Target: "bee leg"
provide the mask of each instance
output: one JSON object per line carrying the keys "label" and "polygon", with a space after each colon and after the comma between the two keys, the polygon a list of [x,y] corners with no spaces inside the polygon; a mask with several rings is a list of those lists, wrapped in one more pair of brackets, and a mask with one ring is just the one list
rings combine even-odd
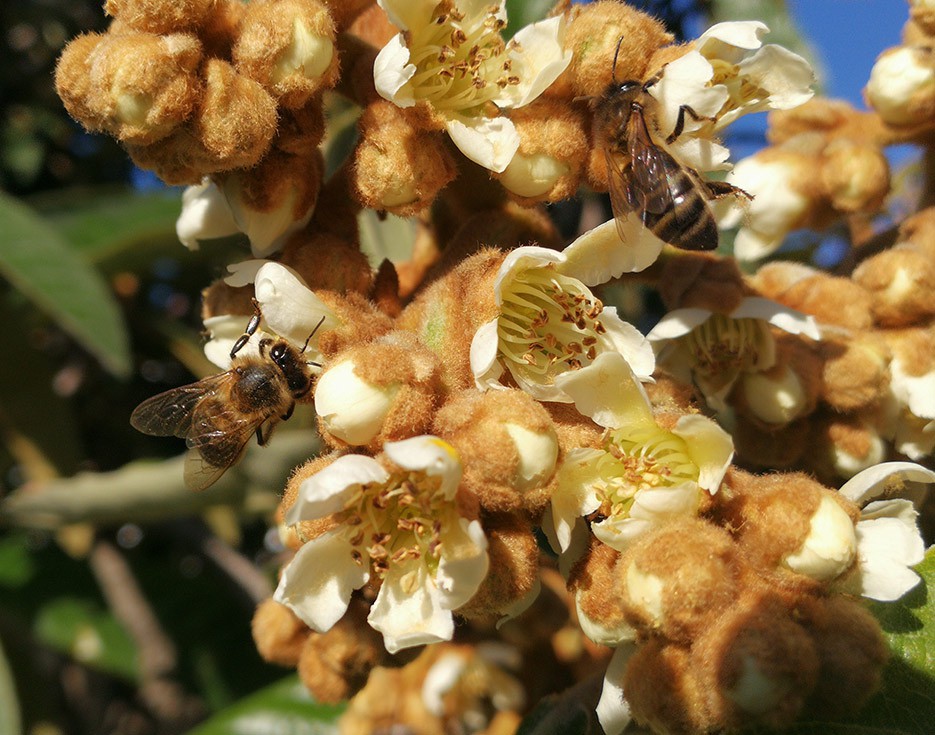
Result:
{"label": "bee leg", "polygon": [[261,320],[261,310],[258,301],[254,298],[252,301],[254,308],[254,314],[250,319],[244,333],[236,340],[230,352],[230,358],[233,359],[238,352],[242,349],[257,330]]}
{"label": "bee leg", "polygon": [[714,122],[716,118],[698,115],[689,105],[680,105],[677,118],[674,129],[666,139],[666,143],[670,144],[677,140],[681,135],[684,129],[686,114],[697,122],[704,121]]}
{"label": "bee leg", "polygon": [[749,201],[753,199],[753,196],[744,190],[726,182],[705,180],[703,182],[709,194],[709,199],[719,199],[726,196],[734,195],[739,197],[743,197]]}
{"label": "bee leg", "polygon": [[280,418],[284,421],[288,420],[293,414],[296,405],[295,402],[292,402],[287,410]]}
{"label": "bee leg", "polygon": [[272,433],[273,425],[273,423],[266,424],[266,430],[264,434],[264,424],[259,425],[255,432],[257,440],[257,444],[260,446],[264,446],[267,444]]}

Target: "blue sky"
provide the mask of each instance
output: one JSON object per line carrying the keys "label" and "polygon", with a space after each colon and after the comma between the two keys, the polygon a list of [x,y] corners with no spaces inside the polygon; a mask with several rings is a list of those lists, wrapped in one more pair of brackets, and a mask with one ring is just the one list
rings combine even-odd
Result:
{"label": "blue sky", "polygon": [[908,16],[908,3],[904,0],[786,0],[789,10],[801,32],[813,44],[824,67],[825,92],[828,96],[845,99],[864,109],[861,93],[876,57],[884,50],[900,43],[901,29]]}

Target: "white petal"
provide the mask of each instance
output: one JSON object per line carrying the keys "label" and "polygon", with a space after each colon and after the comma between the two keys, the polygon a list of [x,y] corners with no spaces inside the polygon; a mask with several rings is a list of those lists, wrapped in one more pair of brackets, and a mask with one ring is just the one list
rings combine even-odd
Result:
{"label": "white petal", "polygon": [[493,17],[498,19],[507,20],[506,9],[506,0],[454,0],[454,5],[465,18],[464,24],[476,23],[483,22],[489,10],[494,9]]}
{"label": "white petal", "polygon": [[390,478],[385,469],[373,458],[362,455],[344,455],[318,472],[312,475],[301,483],[296,501],[285,514],[284,521],[288,526],[300,521],[321,518],[343,509],[359,487],[371,483],[384,483]]}
{"label": "white petal", "polygon": [[565,263],[559,267],[562,272],[578,279],[589,286],[598,285],[626,273],[639,272],[653,264],[658,258],[665,243],[657,237],[634,216],[626,220],[627,239],[621,241],[614,219],[606,222],[584,233],[564,249]]}
{"label": "white petal", "polygon": [[234,235],[240,232],[230,208],[225,197],[218,187],[206,177],[201,184],[187,187],[182,194],[182,208],[176,223],[176,233],[181,243],[191,250],[198,249],[198,241]]}
{"label": "white petal", "polygon": [[[638,380],[645,382],[651,382],[653,373],[655,369],[655,354],[651,344],[641,332],[632,325],[624,321],[617,315],[616,307],[604,307],[599,318],[606,330],[599,349],[605,350],[609,348],[623,356]],[[609,341],[609,347],[605,344]]]}
{"label": "white petal", "polygon": [[[686,105],[692,108],[699,117],[714,117],[721,109],[730,96],[724,85],[707,86],[714,74],[713,66],[697,51],[691,51],[666,65],[664,72],[660,80],[649,89],[649,93],[660,103],[657,110],[657,122],[662,138],[666,137],[674,131],[681,106]],[[698,129],[705,123],[686,115],[683,121],[684,125],[683,135]]]}
{"label": "white petal", "polygon": [[643,518],[639,519],[629,517],[625,518],[609,518],[591,525],[591,530],[594,536],[603,543],[619,551],[623,552],[639,537],[649,532],[657,525],[657,521]]}
{"label": "white petal", "polygon": [[637,492],[630,514],[633,519],[650,521],[654,523],[659,523],[668,519],[694,515],[697,511],[700,500],[698,486],[694,483],[686,482],[672,487],[661,487],[644,490]]}
{"label": "white petal", "polygon": [[647,335],[647,339],[653,342],[675,339],[686,335],[706,321],[712,314],[709,310],[694,307],[677,309],[669,312],[659,321]]}
{"label": "white petal", "polygon": [[487,552],[487,540],[480,523],[460,518],[455,526],[445,529],[442,536],[442,553],[435,579],[435,584],[439,591],[440,604],[446,609],[455,610],[468,602],[475,593],[487,574],[489,563]]}
{"label": "white petal", "polygon": [[726,171],[732,167],[728,160],[730,156],[730,150],[713,139],[705,137],[693,137],[689,135],[684,135],[668,146],[671,153],[684,165],[697,171]]}
{"label": "white petal", "polygon": [[226,284],[236,288],[255,283],[257,273],[262,266],[271,261],[264,259],[250,259],[227,265],[227,269],[230,274],[223,279]]}
{"label": "white petal", "polygon": [[617,352],[606,352],[597,356],[593,363],[581,369],[561,374],[555,380],[557,386],[573,400],[579,412],[595,421],[598,425],[608,428],[654,423],[649,399],[624,357]]}
{"label": "white petal", "polygon": [[405,43],[405,35],[401,33],[391,39],[378,54],[374,62],[374,81],[376,89],[380,96],[400,107],[412,107],[416,102],[412,86],[409,82],[417,70],[415,65],[409,63],[410,53]]}
{"label": "white petal", "polygon": [[408,470],[421,471],[430,476],[439,476],[442,480],[439,490],[448,499],[453,498],[461,478],[461,465],[459,455],[453,446],[435,436],[423,435],[397,442],[384,444],[384,450],[388,458],[398,466]]}
{"label": "white petal", "polygon": [[453,652],[444,654],[433,664],[424,678],[421,693],[421,699],[427,710],[437,717],[442,717],[444,713],[443,697],[454,687],[464,671],[468,662],[466,657]]}
{"label": "white petal", "polygon": [[617,647],[608,665],[599,702],[596,708],[597,716],[605,735],[620,735],[631,721],[630,708],[624,697],[623,688],[623,681],[627,665],[631,657],[637,650],[637,645],[633,643],[627,643]]}
{"label": "white petal", "polygon": [[703,33],[697,40],[695,46],[706,58],[717,58],[735,62],[739,60],[737,49],[753,50],[761,47],[760,37],[769,32],[768,26],[760,21],[730,21],[716,24]]}
{"label": "white petal", "polygon": [[743,299],[740,305],[730,315],[732,319],[750,318],[763,320],[791,334],[803,334],[816,341],[821,339],[821,334],[817,323],[813,317],[802,313],[766,298],[758,297],[748,297]]}
{"label": "white petal", "polygon": [[935,483],[935,472],[918,464],[910,462],[886,462],[867,469],[859,473],[845,483],[839,490],[842,495],[858,505],[863,505],[869,501],[882,496],[893,490],[899,490],[904,483],[909,482],[931,484]]}
{"label": "white petal", "polygon": [[385,647],[392,654],[409,647],[452,639],[454,628],[452,613],[442,605],[439,591],[431,580],[427,570],[421,560],[413,560],[406,563],[392,565],[388,571],[368,616],[368,621],[373,628],[383,634]]}
{"label": "white petal", "polygon": [[902,360],[896,358],[891,361],[890,368],[892,390],[897,399],[907,407],[912,414],[921,418],[930,419],[935,419],[935,370],[917,376],[908,374],[903,365]]}
{"label": "white petal", "polygon": [[260,305],[263,316],[271,330],[298,345],[303,345],[310,335],[317,330],[325,330],[337,328],[341,323],[331,310],[305,284],[301,277],[291,269],[278,263],[270,262],[260,268],[256,275],[255,288],[255,296]]}
{"label": "white petal", "polygon": [[446,125],[449,135],[454,143],[467,158],[488,169],[498,173],[504,171],[519,148],[520,138],[511,120],[502,116],[494,118],[477,117],[473,118],[463,117],[447,120]]}
{"label": "white petal", "polygon": [[636,637],[636,631],[628,624],[621,619],[616,626],[610,626],[599,620],[590,617],[581,605],[581,594],[579,593],[574,596],[579,627],[586,637],[598,645],[615,646],[625,641],[633,641]]}
{"label": "white petal", "polygon": [[499,107],[516,108],[526,105],[543,93],[569,65],[572,58],[572,50],[564,51],[565,19],[562,14],[529,25],[519,30],[508,47],[508,57],[511,63],[511,73],[520,79],[520,83],[506,85],[499,96],[493,100]]}
{"label": "white petal", "polygon": [[924,560],[925,546],[915,522],[917,514],[909,500],[877,501],[867,506],[868,517],[857,523],[857,532],[861,578],[861,595],[884,602],[898,599],[919,583],[920,577],[908,567]]}
{"label": "white petal", "polygon": [[368,566],[357,564],[352,556],[353,547],[342,535],[327,533],[304,544],[283,571],[273,599],[287,606],[312,629],[319,632],[326,632],[343,616],[353,591],[363,586],[369,579]]}
{"label": "white petal", "polygon": [[[206,356],[211,362],[225,370],[229,369],[231,364],[230,353],[236,342],[244,333],[249,318],[242,315],[220,315],[205,319],[203,323],[205,329],[210,335],[210,339],[205,344],[203,349]],[[256,332],[244,347],[239,351],[237,355],[258,355],[258,344],[261,339],[273,336],[261,330]]]}
{"label": "white petal", "polygon": [[498,320],[494,319],[480,327],[475,334],[470,347],[470,366],[475,379],[475,386],[481,390],[506,388],[499,382],[504,370],[498,359]]}

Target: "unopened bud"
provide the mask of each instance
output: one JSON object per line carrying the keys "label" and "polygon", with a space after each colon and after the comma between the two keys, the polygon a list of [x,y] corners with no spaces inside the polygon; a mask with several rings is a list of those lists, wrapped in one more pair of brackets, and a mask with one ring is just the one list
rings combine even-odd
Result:
{"label": "unopened bud", "polygon": [[875,63],[864,91],[868,104],[875,109],[885,122],[898,126],[909,126],[929,123],[935,115],[935,68],[931,49],[917,47],[899,46],[884,52]]}

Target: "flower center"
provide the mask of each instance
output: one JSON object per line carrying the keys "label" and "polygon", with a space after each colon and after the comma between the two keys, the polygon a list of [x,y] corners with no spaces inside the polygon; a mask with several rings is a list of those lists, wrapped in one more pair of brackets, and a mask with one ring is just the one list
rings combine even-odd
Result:
{"label": "flower center", "polygon": [[662,487],[671,487],[687,482],[697,482],[699,475],[698,467],[689,457],[686,444],[681,438],[654,425],[611,430],[605,440],[605,453],[597,460],[595,470],[599,478],[595,485],[603,500],[599,513],[605,517],[626,518],[629,514],[637,492]]}
{"label": "flower center", "polygon": [[723,59],[708,59],[713,68],[713,75],[708,85],[712,86],[720,84],[726,88],[730,96],[721,111],[740,108],[766,100],[770,96],[769,92],[753,82],[748,75],[741,75],[739,66]]}
{"label": "flower center", "polygon": [[503,292],[498,328],[499,351],[512,373],[518,371],[540,382],[546,376],[549,382],[558,373],[581,368],[594,360],[606,330],[599,318],[604,307],[579,280],[557,273],[551,265],[524,270],[515,276]]}
{"label": "flower center", "polygon": [[451,505],[439,490],[441,479],[415,473],[395,474],[385,483],[369,483],[362,486],[337,517],[354,548],[351,555],[362,565],[365,553],[370,560],[372,571],[382,578],[393,564],[422,558],[432,573],[436,570],[441,554],[443,518],[450,513]]}
{"label": "flower center", "polygon": [[450,0],[444,0],[435,7],[431,21],[424,26],[410,30],[407,35],[407,44],[411,52],[410,63],[416,66],[416,72],[410,81],[416,98],[429,101],[437,109],[463,113],[474,117],[508,85],[519,83],[519,78],[511,72],[511,61],[506,53],[513,44],[506,45],[500,33],[505,24],[505,20],[497,16],[498,8],[493,4],[479,17],[465,18]]}
{"label": "flower center", "polygon": [[694,369],[707,376],[728,375],[733,376],[742,371],[751,372],[766,366],[762,364],[772,352],[770,343],[772,339],[768,324],[764,320],[749,318],[734,319],[721,314],[714,314],[684,337],[688,348],[694,358]]}

